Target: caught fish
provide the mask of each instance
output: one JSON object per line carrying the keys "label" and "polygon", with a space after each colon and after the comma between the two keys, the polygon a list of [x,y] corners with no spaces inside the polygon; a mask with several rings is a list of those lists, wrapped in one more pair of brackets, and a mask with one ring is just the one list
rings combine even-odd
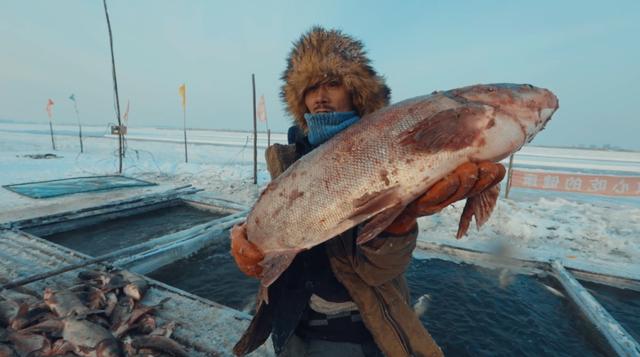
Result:
{"label": "caught fish", "polygon": [[172,356],[181,357],[188,357],[189,355],[181,345],[175,341],[167,337],[155,335],[153,336],[142,336],[134,338],[132,342],[132,346],[136,349],[148,348],[162,352],[168,354]]}
{"label": "caught fish", "polygon": [[136,301],[141,300],[149,287],[147,280],[141,276],[124,270],[119,273],[123,276],[127,283],[123,288],[123,292],[128,296],[132,298]]}
{"label": "caught fish", "polygon": [[[470,86],[406,100],[382,109],[366,116],[296,162],[267,186],[254,206],[246,221],[247,238],[266,255],[261,263],[263,270],[261,282],[263,291],[284,271],[299,252],[317,245],[363,222],[368,221],[359,231],[358,244],[362,244],[378,235],[413,201],[428,190],[431,186],[462,164],[469,162],[498,161],[507,157],[532,139],[544,127],[558,107],[558,100],[550,91],[529,85],[504,84]],[[488,218],[497,198],[497,188],[470,202],[462,220],[469,221],[473,212],[479,224]],[[462,221],[460,231],[467,231]]]}
{"label": "caught fish", "polygon": [[64,317],[72,315],[85,316],[91,312],[89,308],[85,306],[76,294],[69,290],[65,290],[55,291],[49,288],[45,288],[44,295],[44,303],[59,317]]}
{"label": "caught fish", "polygon": [[46,337],[36,334],[20,332],[10,332],[8,336],[9,341],[13,343],[13,348],[19,356],[32,356],[47,355],[51,350],[51,342]]}
{"label": "caught fish", "polygon": [[123,355],[117,339],[106,329],[96,324],[86,320],[69,317],[62,319],[54,319],[45,321],[37,325],[32,326],[20,332],[35,333],[58,333],[66,343],[65,349],[80,356],[91,357],[119,357]]}

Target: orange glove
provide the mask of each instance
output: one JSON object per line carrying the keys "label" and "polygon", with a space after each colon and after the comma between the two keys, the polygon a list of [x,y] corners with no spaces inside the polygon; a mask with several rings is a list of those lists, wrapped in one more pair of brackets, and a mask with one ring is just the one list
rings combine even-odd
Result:
{"label": "orange glove", "polygon": [[258,263],[262,261],[264,257],[264,255],[257,246],[247,240],[246,225],[247,224],[243,223],[233,227],[231,231],[231,254],[240,270],[246,275],[252,277],[259,277],[262,272],[262,268]]}
{"label": "orange glove", "polygon": [[412,230],[416,223],[416,219],[421,216],[427,216],[438,212],[447,206],[459,200],[474,196],[497,184],[504,178],[505,172],[505,167],[501,164],[488,161],[484,161],[476,164],[469,162],[461,165],[452,172],[434,184],[428,191],[413,202],[385,229],[386,232],[400,235],[405,234]]}

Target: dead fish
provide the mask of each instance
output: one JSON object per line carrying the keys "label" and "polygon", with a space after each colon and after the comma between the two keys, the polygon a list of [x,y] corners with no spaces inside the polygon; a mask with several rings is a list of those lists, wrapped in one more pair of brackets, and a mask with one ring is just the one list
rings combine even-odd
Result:
{"label": "dead fish", "polygon": [[143,277],[139,275],[124,270],[120,272],[125,280],[126,284],[123,288],[123,292],[128,296],[132,297],[135,301],[140,301],[148,289],[149,286],[147,280]]}
{"label": "dead fish", "polygon": [[[143,334],[154,334],[155,331],[158,330],[156,318],[152,315],[145,315],[136,323],[135,328],[138,331]],[[168,337],[170,336],[165,336]]]}
{"label": "dead fish", "polygon": [[44,299],[45,304],[59,317],[64,317],[72,315],[85,316],[91,312],[89,308],[86,307],[74,292],[67,290],[55,291],[49,288],[45,288]]}
{"label": "dead fish", "polygon": [[120,337],[130,330],[136,327],[137,322],[145,315],[155,311],[163,305],[170,298],[165,298],[156,305],[150,306],[139,304],[133,308],[133,309],[126,320],[122,319],[112,325],[111,330],[116,337]]}
{"label": "dead fish", "polygon": [[185,349],[180,344],[173,340],[167,337],[161,336],[143,336],[134,338],[131,344],[135,349],[139,349],[148,348],[162,352],[166,353],[172,356],[183,357],[188,357],[189,355]]}
{"label": "dead fish", "polygon": [[104,310],[105,316],[110,317],[116,307],[118,303],[118,301],[117,294],[113,292],[110,292],[105,295],[106,299],[106,305]]}
{"label": "dead fish", "polygon": [[10,332],[8,338],[16,352],[21,356],[32,356],[45,355],[49,353],[51,349],[51,342],[45,337],[41,335],[23,332]]}
{"label": "dead fish", "polygon": [[[357,122],[297,161],[282,174],[269,183],[252,209],[246,221],[247,236],[265,255],[261,280],[263,291],[284,271],[299,252],[317,245],[367,220],[357,239],[358,244],[364,243],[378,235],[403,211],[406,206],[428,190],[432,185],[464,163],[502,160],[531,140],[544,127],[558,107],[558,100],[550,91],[528,85],[506,84],[470,86],[406,100],[365,116]],[[469,212],[476,214],[476,223],[486,220],[496,203],[498,185],[489,192],[480,194],[471,203],[463,220],[470,220]]]}
{"label": "dead fish", "polygon": [[107,286],[111,278],[111,274],[105,271],[95,270],[86,270],[78,273],[78,278],[83,281],[87,282],[100,288]]}
{"label": "dead fish", "polygon": [[0,342],[0,357],[18,357],[18,355],[16,351],[10,346]]}
{"label": "dead fish", "polygon": [[20,330],[37,322],[42,321],[46,319],[55,317],[50,311],[46,305],[39,304],[33,307],[29,307],[25,304],[21,304],[21,306],[16,317],[10,322],[10,327],[15,330]]}
{"label": "dead fish", "polygon": [[83,285],[73,290],[83,303],[85,305],[92,310],[97,310],[101,309],[105,307],[107,302],[106,295],[104,291],[96,287],[89,285]]}
{"label": "dead fish", "polygon": [[119,326],[127,322],[130,318],[135,306],[135,303],[133,299],[127,296],[119,299],[117,304],[109,318],[112,326]]}
{"label": "dead fish", "polygon": [[22,331],[23,332],[49,333],[58,334],[69,344],[64,345],[77,355],[88,357],[119,357],[123,355],[117,339],[106,329],[92,322],[82,319],[77,319],[73,317],[48,320],[36,325],[32,326]]}
{"label": "dead fish", "polygon": [[21,308],[24,310],[28,306],[26,305],[17,303],[16,301],[10,300],[0,300],[0,325],[5,327],[10,325],[13,320],[18,316]]}
{"label": "dead fish", "polygon": [[164,326],[156,328],[150,333],[150,335],[154,335],[163,336],[169,338],[173,333],[174,332],[177,325],[175,321],[171,321],[164,325]]}
{"label": "dead fish", "polygon": [[3,290],[0,293],[0,300],[4,299],[7,300],[11,300],[21,304],[23,303],[31,306],[40,303],[40,300],[35,296],[17,291],[13,289]]}

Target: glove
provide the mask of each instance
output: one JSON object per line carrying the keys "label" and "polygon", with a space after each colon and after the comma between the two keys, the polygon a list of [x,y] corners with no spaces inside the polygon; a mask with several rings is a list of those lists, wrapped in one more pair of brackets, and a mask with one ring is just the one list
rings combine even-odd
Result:
{"label": "glove", "polygon": [[230,234],[231,242],[231,254],[233,257],[238,268],[247,276],[259,278],[263,268],[257,263],[262,262],[264,255],[257,246],[247,240],[246,224],[242,223],[233,227]]}
{"label": "glove", "polygon": [[437,182],[427,190],[428,191],[410,204],[407,207],[384,231],[396,235],[401,235],[406,234],[412,230],[416,224],[417,217],[431,215],[441,211],[444,208],[453,203],[466,198],[474,196],[499,183],[504,177],[506,170],[502,164],[486,161],[475,164],[470,162],[461,165],[452,172]]}

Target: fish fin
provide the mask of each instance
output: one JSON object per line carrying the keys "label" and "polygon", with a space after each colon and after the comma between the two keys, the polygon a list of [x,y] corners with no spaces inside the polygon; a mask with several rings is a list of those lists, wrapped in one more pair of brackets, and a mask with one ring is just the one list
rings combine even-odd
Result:
{"label": "fish fin", "polygon": [[395,204],[389,207],[375,216],[368,222],[364,226],[359,232],[356,240],[357,244],[364,244],[377,236],[395,220],[405,208],[398,199]]}
{"label": "fish fin", "polygon": [[263,260],[259,264],[263,268],[261,276],[261,289],[259,293],[260,300],[268,303],[268,288],[289,266],[295,257],[302,249],[291,249],[289,250],[267,252]]}
{"label": "fish fin", "polygon": [[399,186],[393,186],[383,190],[372,193],[368,193],[354,200],[353,205],[355,209],[354,211],[347,219],[354,222],[357,224],[398,204],[399,200]]}
{"label": "fish fin", "polygon": [[497,184],[476,196],[479,202],[479,203],[474,206],[474,215],[476,223],[478,229],[487,222],[493,211],[496,205],[499,196],[500,190],[500,186],[501,185]]}
{"label": "fish fin", "polygon": [[467,104],[463,106],[442,111],[437,113],[431,117],[421,121],[415,126],[405,132],[400,142],[404,145],[411,146],[422,152],[431,153],[443,150],[452,151],[458,150],[469,146],[477,140],[483,131],[479,129],[478,125],[482,118],[485,118],[490,107],[484,105],[474,104]]}
{"label": "fish fin", "polygon": [[49,319],[21,330],[21,332],[30,333],[61,333],[64,327],[64,322],[60,319]]}
{"label": "fish fin", "polygon": [[459,239],[466,235],[471,221],[473,217],[474,211],[473,207],[475,206],[475,197],[469,197],[466,201],[459,223],[458,232],[457,230],[456,239]]}
{"label": "fish fin", "polygon": [[496,205],[500,190],[500,185],[497,184],[477,195],[467,198],[467,200],[460,219],[458,231],[455,238],[459,239],[467,233],[471,219],[475,217],[476,225],[478,230],[485,224],[491,215]]}

